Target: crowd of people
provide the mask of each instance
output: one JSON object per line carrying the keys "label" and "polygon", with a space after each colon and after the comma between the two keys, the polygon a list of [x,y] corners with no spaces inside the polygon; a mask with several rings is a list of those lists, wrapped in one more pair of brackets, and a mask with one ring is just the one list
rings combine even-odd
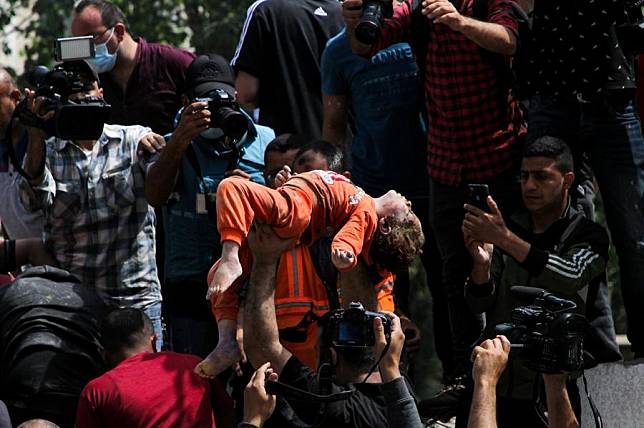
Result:
{"label": "crowd of people", "polygon": [[[115,5],[105,0],[80,0],[70,11],[72,36],[92,36],[96,56],[64,61],[58,67],[77,80],[65,101],[81,108],[87,99],[111,105],[110,115],[97,138],[64,138],[53,124],[59,117],[36,87],[19,87],[8,69],[0,70],[0,427],[417,427],[454,418],[457,427],[572,427],[581,424],[581,400],[577,382],[582,369],[621,359],[608,298],[607,267],[611,243],[617,255],[630,344],[635,358],[644,357],[644,142],[636,104],[638,44],[628,30],[637,18],[630,1],[556,2],[541,0],[258,0],[249,7],[233,58],[146,42]],[[409,357],[423,347],[433,347],[441,362],[444,390],[419,402],[415,395]],[[432,298],[433,331],[422,336],[410,313],[410,263],[420,260]],[[550,328],[551,317],[522,325],[515,311],[536,300],[529,315],[556,304],[549,314],[569,312],[566,341],[547,342],[573,350],[561,358],[557,348],[534,348],[562,330]],[[595,221],[595,193],[601,193],[608,231]],[[513,286],[533,287],[528,302]],[[528,343],[533,328],[541,341]],[[576,330],[572,320],[583,320],[584,328]]]}

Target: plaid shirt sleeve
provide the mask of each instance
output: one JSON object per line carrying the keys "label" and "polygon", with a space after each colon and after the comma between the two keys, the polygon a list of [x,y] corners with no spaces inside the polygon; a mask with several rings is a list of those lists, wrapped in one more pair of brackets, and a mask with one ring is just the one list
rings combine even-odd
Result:
{"label": "plaid shirt sleeve", "polygon": [[[32,185],[25,177],[20,176],[18,184],[20,200],[23,206],[27,211],[34,212],[38,210],[45,210],[52,206],[56,191],[56,185],[46,160],[43,178],[41,182],[36,185]],[[51,145],[45,142],[46,152],[46,159],[51,159]],[[24,169],[24,161],[23,166]]]}
{"label": "plaid shirt sleeve", "polygon": [[512,4],[515,0],[489,0],[488,5],[488,13],[487,22],[494,23],[500,25],[514,32],[516,36],[518,33],[518,24],[517,19],[514,13]]}
{"label": "plaid shirt sleeve", "polygon": [[400,2],[394,0],[394,9],[392,18],[386,19],[385,24],[381,31],[379,40],[371,51],[375,53],[393,44],[405,41],[408,41],[411,35],[411,20],[412,4],[411,0],[407,0]]}

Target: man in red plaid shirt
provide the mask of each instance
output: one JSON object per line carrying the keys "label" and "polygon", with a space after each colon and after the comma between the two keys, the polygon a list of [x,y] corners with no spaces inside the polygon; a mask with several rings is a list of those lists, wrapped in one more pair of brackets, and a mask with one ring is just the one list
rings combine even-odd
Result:
{"label": "man in red plaid shirt", "polygon": [[[510,95],[509,73],[501,71],[500,62],[509,65],[510,57],[516,52],[518,24],[512,9],[512,0],[488,0],[486,22],[472,18],[474,0],[424,0],[421,5],[409,0],[394,3],[394,16],[383,25],[377,46],[365,46],[354,37],[353,30],[362,13],[362,0],[344,0],[343,13],[354,51],[360,54],[374,51],[393,43],[406,41],[413,45],[424,66],[426,103],[429,121],[428,144],[428,170],[430,177],[430,218],[444,262],[444,285],[448,291],[456,365],[461,367],[459,375],[469,371],[467,363],[471,347],[478,339],[482,323],[471,315],[464,302],[463,287],[470,265],[460,229],[464,213],[463,205],[467,200],[467,183],[487,183],[495,200],[500,200],[503,212],[512,212],[521,202],[516,174],[526,127],[518,104]],[[421,12],[425,17],[426,31],[419,32],[415,22]]]}

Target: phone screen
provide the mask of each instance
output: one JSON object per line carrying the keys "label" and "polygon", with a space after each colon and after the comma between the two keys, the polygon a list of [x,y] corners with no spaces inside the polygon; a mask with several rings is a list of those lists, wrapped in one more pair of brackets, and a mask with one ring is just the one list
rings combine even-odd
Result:
{"label": "phone screen", "polygon": [[469,194],[468,195],[468,204],[476,207],[486,212],[490,212],[490,209],[487,203],[487,198],[489,195],[489,190],[488,185],[484,184],[469,184],[468,187]]}

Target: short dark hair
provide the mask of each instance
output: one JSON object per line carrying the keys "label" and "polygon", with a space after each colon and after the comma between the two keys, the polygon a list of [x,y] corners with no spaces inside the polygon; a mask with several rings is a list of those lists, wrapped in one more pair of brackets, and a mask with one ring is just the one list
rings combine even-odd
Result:
{"label": "short dark hair", "polygon": [[376,265],[391,272],[395,272],[407,268],[422,251],[422,247],[425,239],[421,226],[416,222],[410,219],[400,220],[393,216],[388,216],[383,218],[384,222],[383,226],[390,229],[390,233],[385,234],[381,232],[379,224],[374,236],[370,248],[370,255]]}
{"label": "short dark hair", "polygon": [[95,7],[100,13],[102,22],[108,29],[111,28],[118,23],[123,23],[129,33],[129,26],[126,17],[120,8],[116,5],[108,1],[102,0],[82,0],[74,7],[74,14],[80,14],[86,8],[90,6]]}
{"label": "short dark hair", "polygon": [[151,321],[147,315],[141,310],[133,308],[116,309],[109,313],[102,322],[101,331],[101,341],[106,352],[111,353],[117,353],[126,349],[132,349],[146,343],[154,333],[154,329]]}
{"label": "short dark hair", "polygon": [[556,167],[563,173],[573,172],[574,168],[573,156],[569,147],[563,139],[553,136],[545,135],[537,138],[533,141],[527,144],[523,153],[523,158],[538,157],[545,157],[555,160]]}
{"label": "short dark hair", "polygon": [[290,150],[294,149],[298,149],[302,147],[306,144],[306,139],[302,136],[295,134],[286,133],[278,136],[274,139],[266,146],[265,153],[274,152],[285,153]]}
{"label": "short dark hair", "polygon": [[342,173],[343,163],[343,155],[337,146],[324,140],[314,140],[314,141],[305,145],[299,149],[294,159],[293,164],[295,165],[305,152],[310,150],[321,155],[326,159],[329,170],[339,173]]}

